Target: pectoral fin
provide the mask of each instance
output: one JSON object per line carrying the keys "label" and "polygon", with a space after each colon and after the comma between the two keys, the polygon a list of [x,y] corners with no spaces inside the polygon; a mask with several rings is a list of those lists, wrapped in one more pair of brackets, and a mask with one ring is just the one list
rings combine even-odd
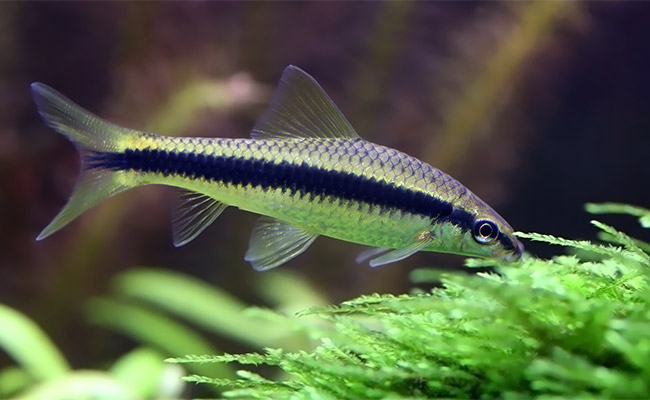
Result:
{"label": "pectoral fin", "polygon": [[404,247],[392,250],[389,252],[373,259],[369,263],[371,267],[375,267],[399,261],[408,257],[428,246],[434,239],[434,235],[430,231],[425,231],[420,233],[414,242]]}
{"label": "pectoral fin", "polygon": [[267,217],[260,217],[257,222],[250,240],[248,249],[245,256],[245,260],[251,263],[254,269],[261,271],[270,269],[281,265],[294,258],[303,252],[311,245],[318,235],[307,232],[302,229],[285,222],[275,219]]}
{"label": "pectoral fin", "polygon": [[199,193],[188,191],[183,191],[179,198],[174,210],[172,223],[173,239],[174,246],[179,247],[188,243],[194,239],[211,224],[227,207],[227,205],[208,196]]}
{"label": "pectoral fin", "polygon": [[392,250],[388,248],[370,248],[368,249],[363,251],[359,253],[355,259],[356,263],[361,263],[366,261],[369,259]]}

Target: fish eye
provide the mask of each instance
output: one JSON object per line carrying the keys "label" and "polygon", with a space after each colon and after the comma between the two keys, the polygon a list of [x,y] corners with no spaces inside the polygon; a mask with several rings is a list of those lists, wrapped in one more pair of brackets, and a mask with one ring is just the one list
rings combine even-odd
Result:
{"label": "fish eye", "polygon": [[473,232],[473,236],[476,241],[481,244],[488,244],[494,241],[498,235],[499,231],[495,223],[489,220],[477,220],[474,226]]}

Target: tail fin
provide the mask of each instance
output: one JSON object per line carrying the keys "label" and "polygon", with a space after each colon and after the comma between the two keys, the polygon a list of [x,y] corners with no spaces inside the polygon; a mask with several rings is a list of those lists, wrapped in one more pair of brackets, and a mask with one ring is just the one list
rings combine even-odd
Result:
{"label": "tail fin", "polygon": [[106,198],[125,190],[133,186],[120,177],[120,172],[93,167],[90,162],[94,154],[101,152],[122,152],[127,144],[132,142],[143,133],[127,129],[108,123],[80,107],[57,91],[48,86],[41,83],[33,83],[31,87],[34,100],[41,116],[48,125],[65,136],[74,143],[81,157],[81,171],[73,193],[65,206],[46,228],[38,235],[37,240],[42,240],[62,228],[82,213]]}

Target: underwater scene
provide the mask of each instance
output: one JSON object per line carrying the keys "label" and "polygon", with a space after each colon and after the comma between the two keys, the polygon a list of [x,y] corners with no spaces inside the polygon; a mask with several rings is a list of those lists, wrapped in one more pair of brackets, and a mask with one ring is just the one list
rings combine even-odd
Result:
{"label": "underwater scene", "polygon": [[392,1],[360,2],[305,1],[83,2],[0,2],[0,399],[234,399],[650,398],[650,41],[650,5],[644,2],[492,1],[440,2]]}

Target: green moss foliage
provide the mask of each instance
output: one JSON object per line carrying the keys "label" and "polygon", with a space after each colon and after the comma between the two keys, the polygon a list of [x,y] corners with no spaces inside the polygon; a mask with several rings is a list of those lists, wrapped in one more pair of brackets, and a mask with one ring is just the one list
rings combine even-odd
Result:
{"label": "green moss foliage", "polygon": [[[269,348],[260,353],[211,356],[189,356],[169,361],[189,363],[230,363],[242,369],[234,379],[188,376],[187,381],[217,385],[230,398],[350,399],[469,397],[474,398],[650,398],[650,258],[647,244],[594,220],[604,243],[563,239],[548,235],[520,233],[520,237],[567,247],[570,253],[545,260],[527,256],[516,264],[506,265],[491,264],[495,272],[471,274],[440,273],[432,270],[416,270],[413,277],[419,281],[439,281],[441,286],[429,292],[417,291],[407,295],[375,295],[365,296],[334,306],[314,308],[297,316],[286,316],[286,322],[294,325],[307,315],[320,317],[324,324],[305,323],[305,331],[318,342],[313,349],[298,351]],[[636,215],[642,223],[650,218],[650,210],[613,204],[587,206],[594,213],[614,212]],[[468,266],[486,266],[486,261],[468,260]],[[282,373],[275,373],[259,365],[272,366]]]}

